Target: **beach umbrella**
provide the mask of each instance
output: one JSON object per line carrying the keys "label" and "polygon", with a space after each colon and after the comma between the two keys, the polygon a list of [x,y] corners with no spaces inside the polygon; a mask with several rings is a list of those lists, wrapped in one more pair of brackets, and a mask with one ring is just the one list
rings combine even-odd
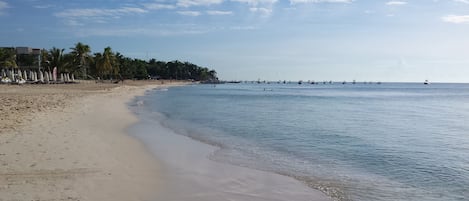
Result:
{"label": "beach umbrella", "polygon": [[35,79],[33,79],[36,83],[38,81],[37,76],[37,72],[33,72],[33,78]]}
{"label": "beach umbrella", "polygon": [[69,82],[70,82],[70,74],[68,72],[66,75],[66,81]]}
{"label": "beach umbrella", "polygon": [[57,81],[57,67],[54,67],[53,70],[52,77],[54,82]]}
{"label": "beach umbrella", "polygon": [[72,82],[74,82],[75,81],[74,74],[72,74],[71,77]]}
{"label": "beach umbrella", "polygon": [[44,78],[46,83],[49,83],[49,72],[46,72],[45,74],[45,78]]}
{"label": "beach umbrella", "polygon": [[20,77],[23,77],[24,80],[27,80],[27,73],[25,69],[23,72],[23,75]]}
{"label": "beach umbrella", "polygon": [[63,82],[64,82],[64,74],[62,72],[60,75],[60,81]]}
{"label": "beach umbrella", "polygon": [[6,77],[6,73],[5,70],[2,70],[2,77]]}
{"label": "beach umbrella", "polygon": [[44,75],[42,71],[39,71],[39,81],[44,82]]}
{"label": "beach umbrella", "polygon": [[15,71],[16,70],[12,69],[11,74],[11,78],[12,82],[15,82]]}

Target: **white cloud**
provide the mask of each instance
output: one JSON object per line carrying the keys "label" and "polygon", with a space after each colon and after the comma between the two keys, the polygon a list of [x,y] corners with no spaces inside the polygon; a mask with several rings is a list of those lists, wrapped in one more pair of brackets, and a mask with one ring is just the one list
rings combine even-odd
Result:
{"label": "white cloud", "polygon": [[177,5],[181,7],[199,6],[209,6],[213,4],[219,4],[223,2],[225,0],[178,0]]}
{"label": "white cloud", "polygon": [[117,17],[125,15],[134,14],[139,14],[148,12],[148,11],[141,8],[131,7],[121,7],[123,8],[111,9],[94,9],[96,8],[88,9],[67,9],[61,12],[55,14],[55,16],[60,17],[78,18],[81,17]]}
{"label": "white cloud", "polygon": [[45,9],[55,7],[55,6],[51,4],[46,4],[48,5],[38,5],[34,6],[34,8],[41,9]]}
{"label": "white cloud", "polygon": [[10,7],[7,5],[9,4],[3,1],[0,1],[0,9],[4,9]]}
{"label": "white cloud", "polygon": [[233,2],[246,3],[250,5],[256,6],[260,4],[273,4],[277,2],[277,0],[230,0]]}
{"label": "white cloud", "polygon": [[469,4],[469,0],[453,0],[453,1],[461,3]]}
{"label": "white cloud", "polygon": [[290,0],[290,4],[295,5],[293,4],[310,3],[351,3],[355,0]]}
{"label": "white cloud", "polygon": [[64,19],[65,22],[74,22],[72,23],[66,23],[71,26],[78,25],[83,25],[85,21],[93,23],[105,23],[107,20],[112,19],[120,18],[122,16],[147,13],[148,11],[144,9],[135,7],[120,7],[122,8],[110,9],[98,9],[94,8],[80,9],[67,9],[60,12],[54,14],[56,17]]}
{"label": "white cloud", "polygon": [[231,15],[234,13],[231,11],[223,11],[213,10],[209,10],[211,11],[207,11],[205,12],[209,15]]}
{"label": "white cloud", "polygon": [[272,9],[260,7],[252,7],[248,9],[252,12],[255,12],[261,14],[263,16],[268,16],[272,13]]}
{"label": "white cloud", "polygon": [[257,29],[257,27],[251,26],[233,26],[228,28],[231,30],[253,30]]}
{"label": "white cloud", "polygon": [[405,5],[408,3],[404,1],[388,1],[386,4],[386,5],[391,6],[396,6]]}
{"label": "white cloud", "polygon": [[[124,36],[148,36],[152,37],[159,36],[169,36],[184,35],[188,35],[201,34],[209,32],[209,30],[198,28],[165,28],[161,27],[157,29],[149,28],[95,28],[91,28],[79,27],[81,29],[73,30],[72,34],[79,37],[100,36],[115,36],[119,37]],[[69,32],[69,30],[64,30],[65,32]]]}
{"label": "white cloud", "polygon": [[5,9],[9,8],[9,6],[7,2],[1,1],[0,2],[0,14],[2,14]]}
{"label": "white cloud", "polygon": [[153,10],[166,9],[174,9],[177,7],[174,5],[167,4],[153,3],[149,3],[147,4],[143,4],[143,6],[147,9]]}
{"label": "white cloud", "polygon": [[72,20],[67,20],[65,23],[70,26],[82,26],[86,25],[75,20],[71,19]]}
{"label": "white cloud", "polygon": [[198,11],[178,11],[177,13],[181,15],[191,16],[195,16],[193,17],[198,16],[202,14]]}
{"label": "white cloud", "polygon": [[256,13],[263,17],[268,17],[272,14],[274,5],[279,0],[230,0],[233,2],[244,3],[249,5],[250,6],[249,9],[251,12]]}
{"label": "white cloud", "polygon": [[465,23],[469,23],[469,15],[448,15],[441,18],[444,22],[459,24]]}

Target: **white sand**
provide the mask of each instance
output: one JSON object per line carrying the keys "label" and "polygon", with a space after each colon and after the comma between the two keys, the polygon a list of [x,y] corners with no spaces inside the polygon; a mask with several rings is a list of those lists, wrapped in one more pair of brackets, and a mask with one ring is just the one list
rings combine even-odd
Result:
{"label": "white sand", "polygon": [[[68,101],[64,106],[48,107],[29,115],[9,115],[19,119],[7,118],[0,123],[5,127],[0,134],[0,201],[37,200],[72,200],[113,201],[148,200],[156,195],[160,185],[159,167],[155,160],[145,149],[139,141],[127,135],[125,129],[137,120],[130,112],[125,103],[135,96],[142,94],[148,86],[144,87],[123,86],[117,88],[109,87],[105,90],[87,94],[78,91],[73,101]],[[26,113],[29,108],[12,111]],[[47,95],[36,94],[42,98],[47,99]],[[28,88],[18,88],[17,90],[32,90]],[[18,104],[13,99],[12,104]],[[4,98],[6,94],[0,94]],[[27,121],[22,120],[27,117]]]}

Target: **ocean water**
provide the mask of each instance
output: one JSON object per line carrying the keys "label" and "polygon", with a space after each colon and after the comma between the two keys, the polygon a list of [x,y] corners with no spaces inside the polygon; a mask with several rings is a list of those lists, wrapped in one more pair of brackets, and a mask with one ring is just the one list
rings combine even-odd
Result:
{"label": "ocean water", "polygon": [[294,178],[310,188],[319,190],[336,200],[384,201],[407,200],[448,200],[469,200],[469,84],[433,84],[429,85],[406,83],[360,84],[328,84],[324,85],[294,84],[238,84],[208,85],[195,85],[148,91],[146,95],[135,100],[140,108],[139,115],[144,115],[148,122],[155,121],[181,135],[187,136],[201,142],[217,146],[216,151],[209,156],[210,160],[242,167],[269,172]]}

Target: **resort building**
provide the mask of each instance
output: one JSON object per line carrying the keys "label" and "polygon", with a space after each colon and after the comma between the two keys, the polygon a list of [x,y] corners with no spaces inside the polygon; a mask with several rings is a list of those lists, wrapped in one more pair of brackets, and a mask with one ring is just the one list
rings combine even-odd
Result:
{"label": "resort building", "polygon": [[14,50],[16,54],[16,63],[19,68],[24,69],[38,69],[39,67],[41,58],[40,57],[41,53],[41,49],[39,48],[25,47],[0,47],[2,49],[10,50]]}

